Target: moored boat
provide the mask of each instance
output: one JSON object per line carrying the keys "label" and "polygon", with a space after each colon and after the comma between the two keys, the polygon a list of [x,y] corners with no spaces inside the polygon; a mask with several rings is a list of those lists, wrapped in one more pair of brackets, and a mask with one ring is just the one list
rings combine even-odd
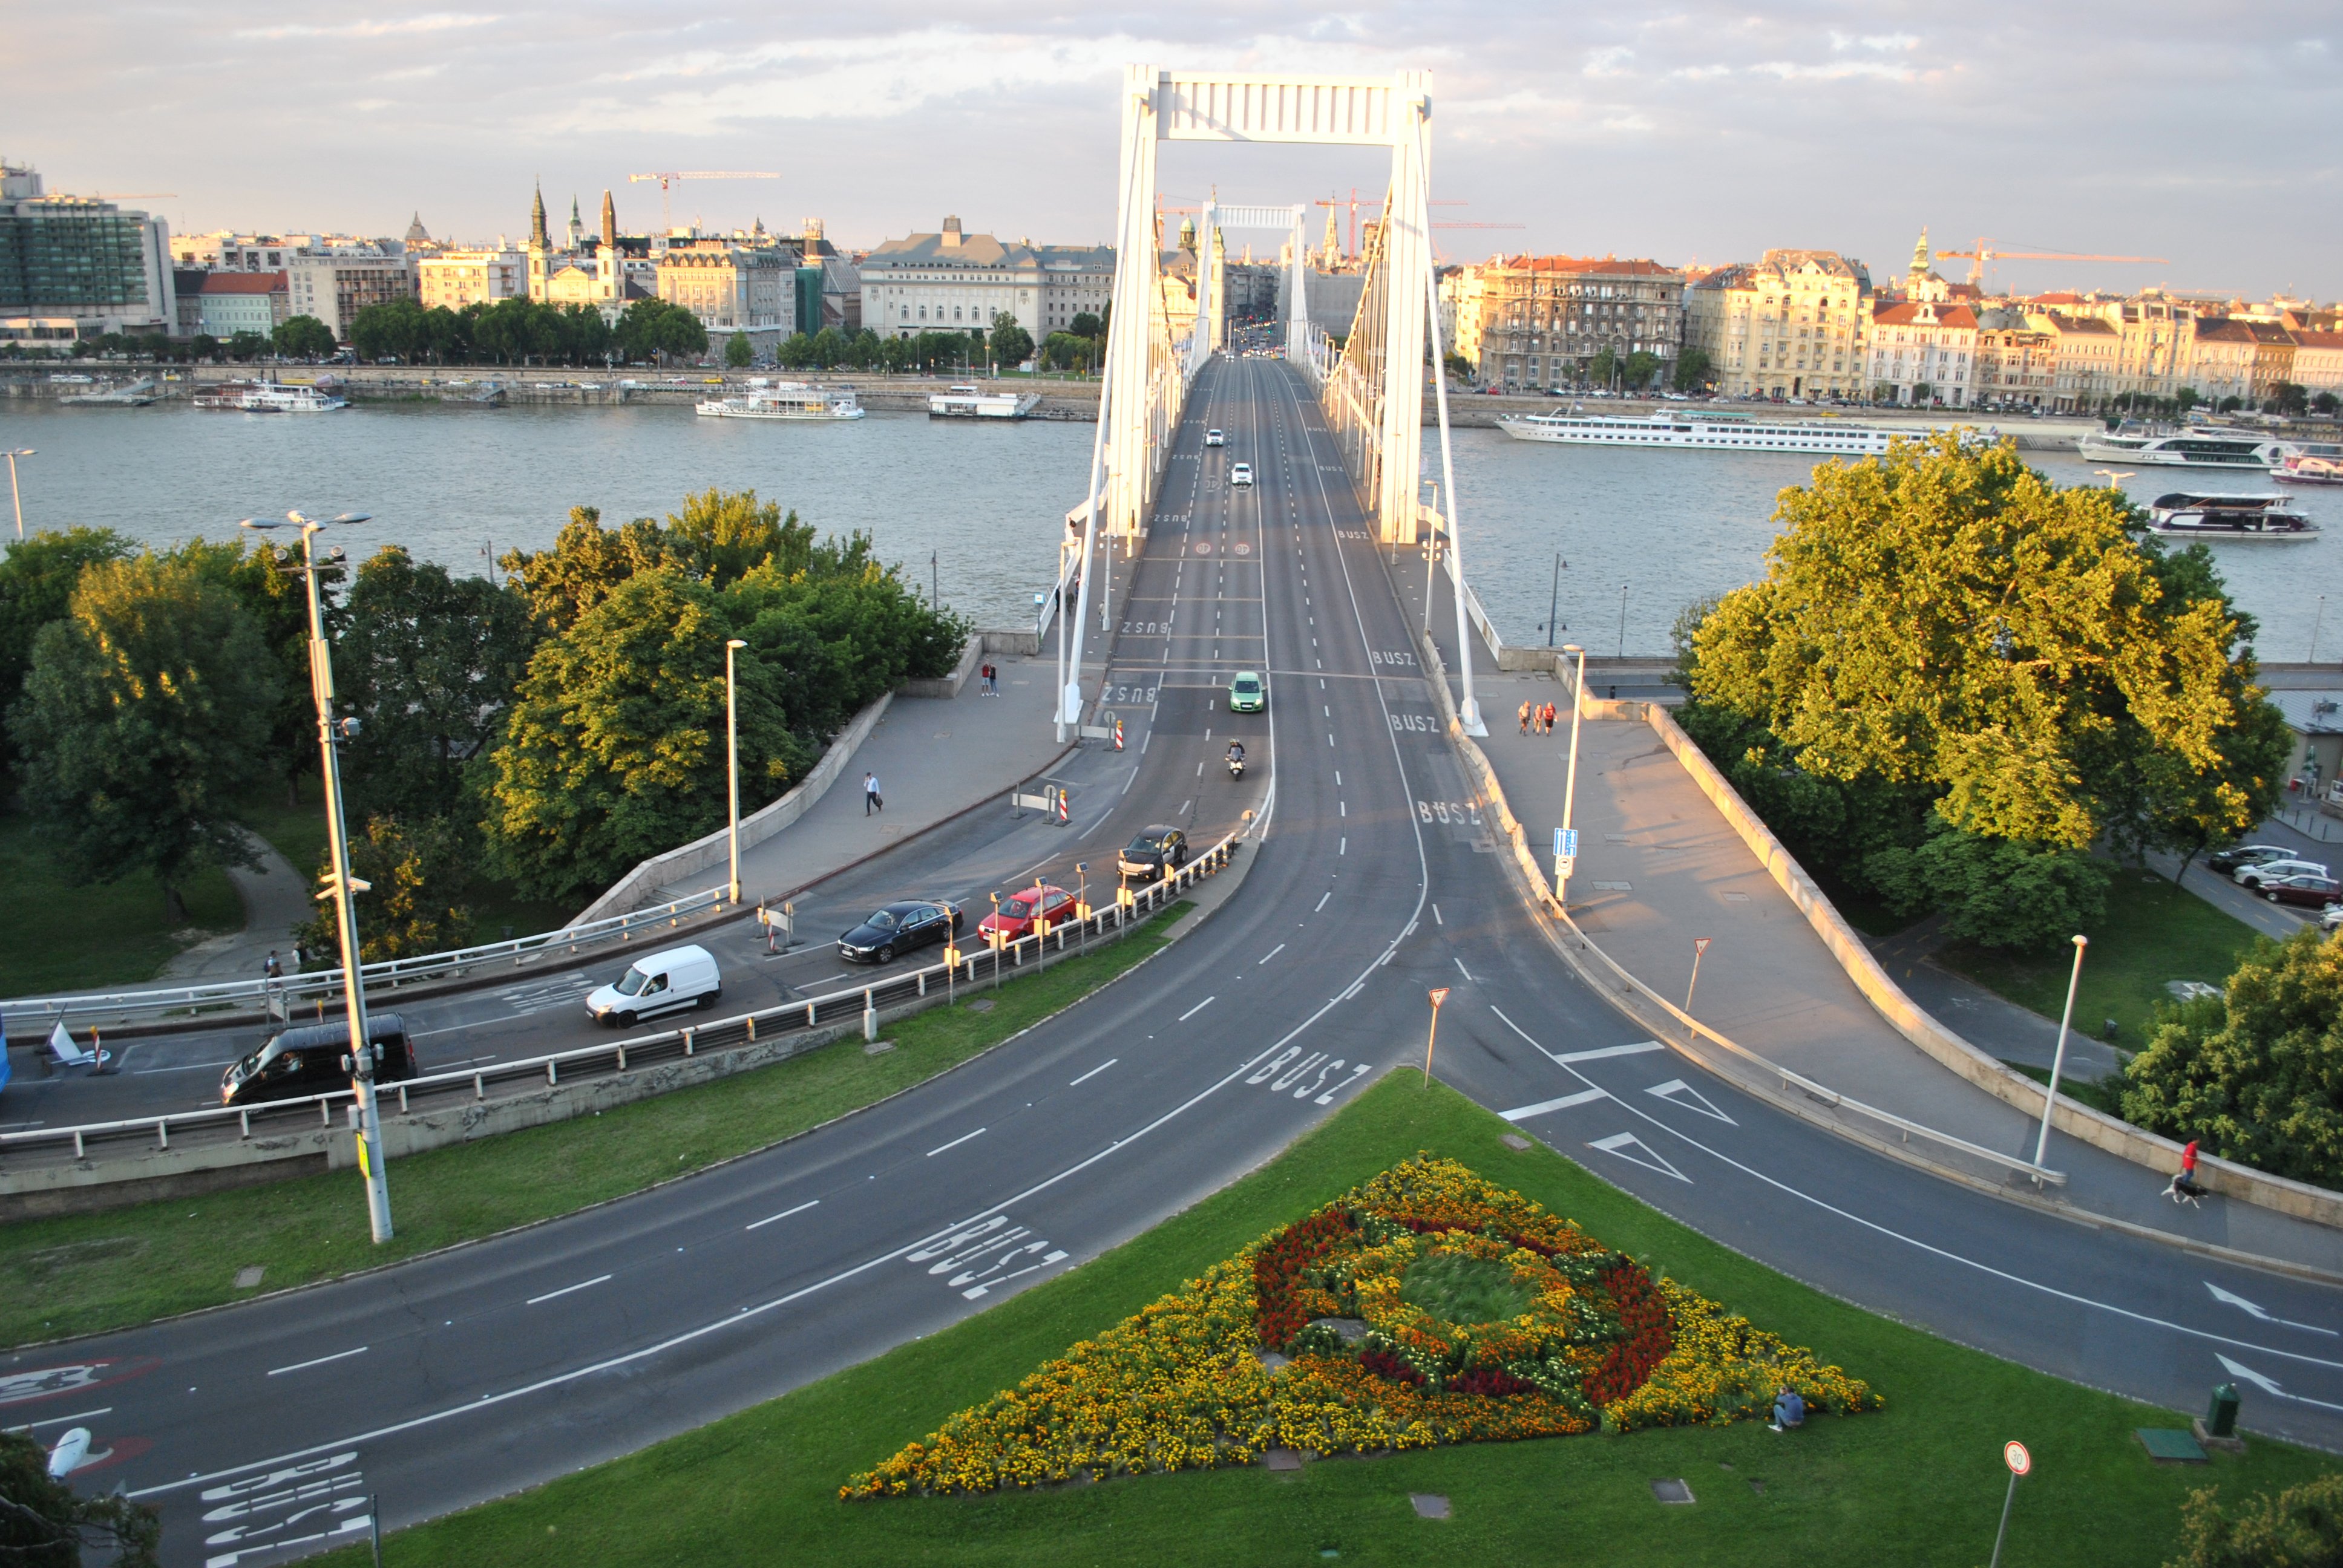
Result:
{"label": "moored boat", "polygon": [[2077,439],[2077,454],[2086,459],[2158,466],[2267,470],[2275,467],[2281,454],[2280,443],[2244,431],[2199,427],[2175,433],[2158,434],[2128,423],[2113,432],[2090,431]]}
{"label": "moored boat", "polygon": [[751,380],[745,394],[698,400],[696,413],[704,417],[810,421],[858,420],[866,415],[851,387],[826,388],[792,381],[770,383]]}
{"label": "moored boat", "polygon": [[2343,484],[2343,444],[2330,443],[2295,444],[2288,443],[2272,476],[2282,482],[2296,484]]}
{"label": "moored boat", "polygon": [[928,401],[930,417],[965,417],[1000,419],[1023,419],[1040,401],[1039,394],[1005,391],[988,392],[973,384],[953,386],[942,393],[931,394]]}
{"label": "moored boat", "polygon": [[283,384],[261,380],[250,382],[230,382],[196,395],[192,401],[196,408],[229,411],[289,413],[314,413],[337,410],[347,407],[347,401],[317,386]]}
{"label": "moored boat", "polygon": [[2267,541],[2314,539],[2322,530],[2308,518],[2292,509],[2289,498],[2278,494],[2212,494],[2180,492],[2159,497],[2150,507],[2149,531],[2164,538]]}
{"label": "moored boat", "polygon": [[1884,454],[1893,440],[1926,434],[1826,420],[1762,420],[1742,416],[1657,412],[1646,417],[1591,415],[1574,410],[1568,413],[1511,416],[1499,418],[1499,427],[1514,439],[1567,444],[1860,457]]}

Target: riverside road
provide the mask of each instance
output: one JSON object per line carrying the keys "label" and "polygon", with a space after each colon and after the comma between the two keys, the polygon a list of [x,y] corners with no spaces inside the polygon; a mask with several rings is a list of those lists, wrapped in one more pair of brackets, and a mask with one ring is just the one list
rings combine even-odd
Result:
{"label": "riverside road", "polygon": [[[2230,1266],[2007,1204],[1874,1154],[1749,1099],[1667,1051],[1573,977],[1507,878],[1503,854],[1438,725],[1395,595],[1313,403],[1282,363],[1216,360],[1190,402],[1106,678],[1148,721],[1131,755],[1088,751],[1091,863],[1147,821],[1260,819],[1236,894],[1151,962],[1007,1047],[842,1121],[711,1171],[557,1221],[338,1283],[114,1335],[20,1352],[0,1368],[0,1422],[88,1424],[114,1455],[83,1489],[122,1483],[165,1509],[169,1562],[273,1563],[362,1533],[371,1495],[391,1527],[454,1509],[643,1446],[928,1333],[1123,1241],[1273,1154],[1386,1069],[1420,1060],[1428,987],[1448,985],[1439,1075],[1611,1181],[1757,1259],[1854,1302],[2055,1373],[2186,1410],[2242,1366],[2293,1396],[2245,1390],[2255,1430],[2343,1449],[2343,1291]],[[859,871],[840,912],[882,890],[997,886],[1020,854],[1074,858],[1060,830],[971,819]],[[446,1050],[517,1055],[546,1048],[568,1006],[498,1020],[491,993],[436,1004],[470,1018]],[[1224,684],[1238,668],[1269,672],[1269,712],[1231,716]],[[1239,791],[1217,765],[1226,740],[1242,738],[1256,769]],[[1250,490],[1225,483],[1239,460],[1260,477]],[[1228,431],[1226,448],[1201,447],[1207,425]]]}

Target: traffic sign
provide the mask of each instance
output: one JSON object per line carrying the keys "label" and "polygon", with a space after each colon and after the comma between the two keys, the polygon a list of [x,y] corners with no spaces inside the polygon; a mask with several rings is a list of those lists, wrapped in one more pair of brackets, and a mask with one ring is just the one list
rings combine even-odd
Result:
{"label": "traffic sign", "polygon": [[1712,938],[1703,937],[1695,939],[1695,948],[1696,959],[1704,953],[1707,948],[1713,941]]}
{"label": "traffic sign", "polygon": [[1435,1009],[1442,1005],[1449,995],[1451,988],[1443,987],[1431,990],[1430,996],[1432,1004]]}
{"label": "traffic sign", "polygon": [[1574,858],[1578,852],[1578,829],[1555,829],[1554,853],[1558,857]]}
{"label": "traffic sign", "polygon": [[2004,1451],[2005,1462],[2014,1476],[2022,1476],[2029,1473],[2031,1462],[2030,1454],[2023,1443],[2016,1440],[2006,1443]]}

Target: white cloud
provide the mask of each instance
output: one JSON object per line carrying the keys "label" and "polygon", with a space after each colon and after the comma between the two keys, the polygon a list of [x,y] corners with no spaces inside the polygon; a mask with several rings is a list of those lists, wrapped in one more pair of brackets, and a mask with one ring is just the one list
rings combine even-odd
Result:
{"label": "white cloud", "polygon": [[348,23],[337,25],[287,25],[236,30],[232,36],[266,41],[317,38],[377,38],[406,35],[432,34],[488,25],[506,19],[497,15],[436,13],[413,18]]}

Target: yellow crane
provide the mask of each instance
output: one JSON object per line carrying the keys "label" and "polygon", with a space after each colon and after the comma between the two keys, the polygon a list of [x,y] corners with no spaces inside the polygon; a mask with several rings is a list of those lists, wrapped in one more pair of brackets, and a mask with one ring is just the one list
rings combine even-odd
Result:
{"label": "yellow crane", "polygon": [[1971,263],[1966,280],[1970,285],[1981,285],[1986,264],[1996,259],[2043,259],[2135,264],[2168,265],[2167,258],[2133,256],[1995,249],[1989,239],[1978,238],[1971,250],[1939,250],[1934,253],[1938,259],[1966,258]]}
{"label": "yellow crane", "polygon": [[762,171],[664,171],[629,174],[629,183],[658,182],[661,192],[663,232],[672,234],[671,186],[674,182],[684,180],[717,180],[774,179],[784,177],[777,172]]}

